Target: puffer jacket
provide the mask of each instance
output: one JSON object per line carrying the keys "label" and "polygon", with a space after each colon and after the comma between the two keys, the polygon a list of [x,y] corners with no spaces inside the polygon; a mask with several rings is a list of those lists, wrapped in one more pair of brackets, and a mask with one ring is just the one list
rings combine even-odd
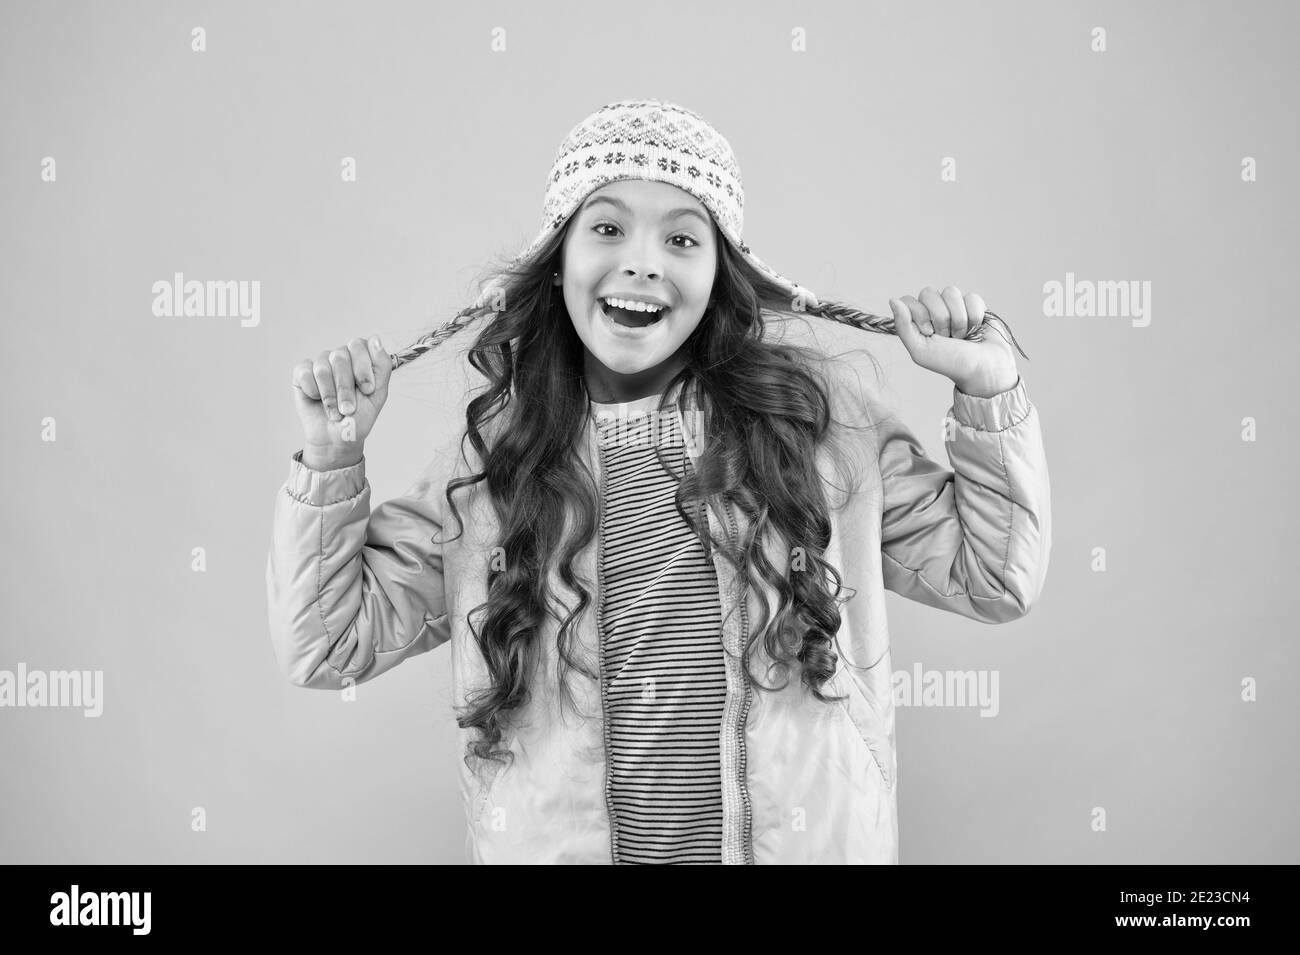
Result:
{"label": "puffer jacket", "polygon": [[[831,502],[832,537],[826,554],[852,597],[841,608],[837,670],[823,692],[845,698],[829,705],[814,698],[800,680],[796,663],[780,691],[756,688],[741,669],[740,652],[772,592],[738,588],[738,575],[716,548],[711,551],[720,586],[727,687],[721,734],[724,864],[899,862],[895,720],[885,590],[991,625],[1025,615],[1043,588],[1050,552],[1050,487],[1038,416],[1023,383],[990,398],[971,397],[954,388],[946,446],[952,470],[929,458],[906,425],[890,413],[847,366],[831,366],[832,416],[853,428],[840,434],[862,463],[857,481]],[[449,479],[477,471],[478,459],[456,436],[405,495],[373,507],[364,464],[324,472],[311,470],[294,453],[286,482],[276,497],[267,572],[269,622],[275,658],[293,685],[330,690],[370,680],[414,656],[449,643],[454,694],[461,700],[487,684],[487,669],[467,624],[466,613],[483,602],[498,527],[483,482],[454,492],[464,528],[447,509],[444,491]],[[606,798],[608,752],[601,685],[570,669],[571,704],[556,683],[558,619],[549,615],[541,636],[543,673],[507,735],[513,765],[457,760],[461,796],[468,821],[467,858],[474,863],[613,863],[620,833]],[[578,619],[572,651],[600,673],[598,535],[574,562],[595,603]],[[717,538],[745,531],[740,509],[729,505],[707,518]],[[685,402],[677,417],[693,457],[700,445],[698,406]],[[577,449],[599,483],[603,479],[592,417]],[[751,656],[750,674],[767,686],[780,685],[759,642]],[[763,543],[770,562],[789,572],[792,550],[772,535]],[[827,448],[817,459],[827,481],[844,482]],[[550,570],[551,591],[573,608],[578,597]]]}

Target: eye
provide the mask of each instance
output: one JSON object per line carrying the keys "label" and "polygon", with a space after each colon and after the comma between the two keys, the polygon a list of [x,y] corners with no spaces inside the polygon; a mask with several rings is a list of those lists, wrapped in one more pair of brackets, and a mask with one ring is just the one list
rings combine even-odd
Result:
{"label": "eye", "polygon": [[[671,237],[670,241],[677,239],[686,239],[691,245],[680,245],[675,247],[683,249],[696,247],[700,244],[696,239],[687,234],[678,234]],[[597,231],[603,228],[608,228],[620,231],[618,226],[605,222],[596,223],[592,228],[596,232],[603,237],[610,237],[607,233]]]}

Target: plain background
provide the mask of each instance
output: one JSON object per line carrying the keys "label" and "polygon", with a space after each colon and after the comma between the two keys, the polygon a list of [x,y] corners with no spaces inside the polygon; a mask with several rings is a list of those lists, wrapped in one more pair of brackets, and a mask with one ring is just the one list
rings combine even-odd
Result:
{"label": "plain background", "polygon": [[[1027,618],[994,628],[889,596],[895,669],[997,669],[999,717],[968,708],[897,709],[903,863],[1299,862],[1296,669],[1295,353],[1297,7],[1287,3],[604,3],[6,3],[0,16],[0,231],[5,351],[1,669],[103,669],[103,717],[58,709],[0,709],[0,860],[11,862],[462,862],[465,828],[453,771],[458,754],[445,646],[359,688],[357,702],[290,686],[276,669],[267,632],[264,579],[272,506],[301,438],[289,391],[294,362],[376,331],[394,351],[469,302],[490,256],[518,251],[539,227],[546,175],[564,133],[604,102],[644,95],[700,111],[736,148],[747,192],[746,240],[768,264],[821,294],[888,315],[887,298],[951,284],[978,293],[1010,322],[1028,355],[1020,370],[1042,420],[1053,488],[1054,544],[1046,590]],[[465,372],[449,349],[401,371],[366,455],[376,503],[405,491],[461,416]],[[899,339],[838,328],[842,347],[868,347],[885,368],[887,396],[939,460],[952,383],[911,364]],[[196,280],[260,280],[262,319],[153,317],[151,283],[179,271]],[[1078,279],[1152,282],[1152,322],[1044,316],[1043,283]],[[340,181],[342,157],[356,157],[358,182]],[[57,159],[57,182],[40,181],[44,156]],[[1258,182],[1241,181],[1244,156],[1257,159]],[[190,51],[193,27],[206,28],[207,52]],[[940,162],[957,159],[958,181],[940,181]],[[57,419],[57,442],[39,439],[44,417]],[[1107,29],[1107,52],[1090,50],[1095,26]],[[1257,419],[1258,441],[1240,439],[1245,416]],[[791,52],[793,28],[807,31],[807,52]],[[490,51],[493,28],[506,29],[506,52]],[[194,806],[206,810],[207,831],[190,830]],[[191,571],[191,549],[202,546],[208,570]],[[1241,700],[1246,677],[1258,681],[1258,701]],[[1093,807],[1106,809],[1106,832],[1092,831]],[[1091,569],[1096,547],[1107,550],[1107,572]]]}

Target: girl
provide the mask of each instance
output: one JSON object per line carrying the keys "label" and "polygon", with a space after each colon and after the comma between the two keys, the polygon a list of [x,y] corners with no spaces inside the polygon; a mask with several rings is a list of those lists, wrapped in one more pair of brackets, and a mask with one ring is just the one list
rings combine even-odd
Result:
{"label": "girl", "polygon": [[[375,337],[300,363],[292,378],[306,440],[276,501],[267,575],[270,627],[278,663],[294,685],[329,689],[370,680],[413,656],[449,642],[465,758],[458,768],[472,861],[480,863],[897,863],[898,849],[894,714],[884,590],[991,624],[1024,616],[1042,588],[1050,550],[1049,482],[1039,426],[999,318],[953,287],[890,300],[893,322],[818,298],[765,266],[742,241],[742,179],[728,142],[695,113],[670,103],[635,99],[605,106],[574,128],[559,149],[548,184],[542,231],[479,302],[409,349],[390,356]],[[372,509],[362,446],[386,400],[392,371],[478,319],[486,319],[468,354],[487,386],[468,403],[465,428],[406,494]],[[913,361],[954,381],[947,469],[931,459],[846,363],[776,336],[801,312],[899,336]]]}

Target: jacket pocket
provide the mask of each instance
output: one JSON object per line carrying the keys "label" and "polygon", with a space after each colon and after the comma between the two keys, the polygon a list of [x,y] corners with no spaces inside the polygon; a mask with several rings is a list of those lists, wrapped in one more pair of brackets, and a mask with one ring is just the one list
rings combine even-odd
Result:
{"label": "jacket pocket", "polygon": [[862,740],[869,750],[888,792],[893,790],[894,777],[890,767],[892,762],[888,757],[886,741],[875,712],[854,677],[846,669],[837,671],[833,680],[836,695],[846,696],[838,705],[844,708]]}

